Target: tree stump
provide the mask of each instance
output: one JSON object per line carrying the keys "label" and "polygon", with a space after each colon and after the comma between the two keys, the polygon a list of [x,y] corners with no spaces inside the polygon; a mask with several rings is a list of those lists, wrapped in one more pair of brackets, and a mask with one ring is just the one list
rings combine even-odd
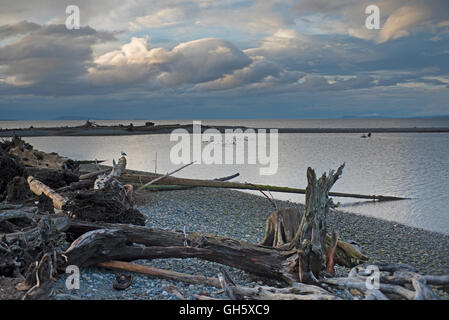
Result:
{"label": "tree stump", "polygon": [[308,168],[307,173],[308,185],[306,191],[306,197],[305,210],[300,227],[293,241],[298,251],[298,262],[299,278],[301,282],[308,283],[312,283],[316,282],[320,272],[326,268],[326,262],[330,260],[326,250],[328,241],[327,226],[327,216],[330,208],[336,207],[329,195],[329,191],[341,175],[344,167],[344,164],[339,167],[337,171],[331,170],[328,175],[324,174],[317,180],[315,172],[312,168]]}
{"label": "tree stump", "polygon": [[9,202],[17,202],[25,200],[29,198],[32,194],[30,191],[28,184],[25,178],[21,176],[16,176],[8,183],[7,188],[7,193],[6,200]]}

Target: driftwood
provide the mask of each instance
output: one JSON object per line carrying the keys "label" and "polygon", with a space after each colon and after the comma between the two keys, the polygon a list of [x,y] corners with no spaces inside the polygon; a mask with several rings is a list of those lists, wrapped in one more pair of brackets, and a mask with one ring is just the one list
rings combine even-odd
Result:
{"label": "driftwood", "polygon": [[20,161],[18,157],[12,155],[0,148],[0,197],[6,191],[8,183],[16,176],[22,176],[24,172],[24,165]]}
{"label": "driftwood", "polygon": [[[155,185],[151,184],[149,185],[147,184],[144,189],[144,190],[153,191],[167,191],[182,190],[186,190],[195,188],[195,186],[191,186],[171,185]],[[212,180],[219,181],[228,181],[233,179],[239,176],[241,174],[237,173],[232,175],[214,179]]]}
{"label": "driftwood", "polygon": [[87,180],[95,178],[99,175],[107,173],[113,169],[111,168],[107,168],[109,169],[106,169],[94,172],[87,173],[79,176],[79,180]]}
{"label": "driftwood", "polygon": [[64,206],[69,200],[69,199],[59,194],[55,191],[49,187],[38,180],[34,179],[34,177],[30,176],[29,176],[27,180],[28,183],[31,191],[35,194],[39,196],[39,195],[44,194],[53,201],[53,204],[56,209],[62,210]]}
{"label": "driftwood", "polygon": [[[299,278],[301,282],[316,282],[320,272],[325,268],[329,247],[327,247],[327,217],[329,209],[335,206],[329,196],[329,191],[341,175],[344,167],[344,163],[335,173],[332,169],[327,177],[324,173],[321,178],[317,180],[315,172],[310,166],[307,171],[308,185],[306,194],[305,211],[301,221],[300,227],[293,240],[298,251]],[[335,239],[330,249],[334,251]],[[333,262],[334,257],[330,257]]]}
{"label": "driftwood", "polygon": [[125,171],[127,162],[125,156],[122,156],[118,161],[117,165],[114,160],[113,164],[114,164],[111,172],[107,175],[104,174],[95,180],[94,187],[94,189],[103,189],[113,184],[117,181],[116,179],[120,177],[124,171]]}
{"label": "driftwood", "polygon": [[[313,170],[308,168],[308,186],[306,190],[300,189],[232,183],[214,180],[202,180],[173,178],[168,176],[145,176],[124,174],[127,159],[123,156],[113,168],[111,173],[100,176],[95,182],[94,190],[73,194],[68,191],[91,187],[98,172],[83,180],[64,186],[56,191],[32,175],[28,180],[29,187],[35,194],[51,198],[54,207],[64,211],[77,219],[70,219],[65,215],[38,215],[35,208],[18,208],[9,204],[1,206],[12,210],[0,213],[0,274],[11,276],[25,275],[25,280],[16,287],[24,292],[23,299],[38,299],[47,298],[52,286],[52,278],[56,271],[62,272],[67,265],[76,265],[80,267],[97,266],[140,273],[195,284],[205,284],[221,288],[232,299],[332,300],[342,298],[341,289],[352,291],[348,295],[355,299],[439,299],[431,287],[448,290],[449,286],[449,275],[438,276],[420,275],[411,267],[400,265],[377,265],[380,271],[378,287],[367,286],[371,275],[367,264],[359,264],[368,260],[356,247],[339,239],[337,231],[327,229],[327,213],[333,205],[329,197],[343,195],[329,191],[341,174],[343,167],[317,179]],[[78,219],[96,220],[95,213],[111,215],[111,222],[120,222],[144,224],[143,216],[137,221],[128,220],[122,221],[116,213],[124,208],[132,210],[132,187],[119,182],[120,177],[142,183],[156,180],[162,185],[201,186],[306,193],[305,212],[300,212],[296,209],[278,209],[267,219],[267,230],[263,241],[258,245],[225,237],[156,229],[133,225],[83,221]],[[134,259],[197,258],[237,268],[265,278],[276,280],[287,286],[283,288],[264,286],[248,287],[236,285],[222,268],[217,279],[174,272],[128,263]],[[334,263],[352,268],[348,276],[343,278],[332,277]],[[354,195],[379,200],[399,199],[392,197]],[[25,149],[31,152],[32,148],[21,143],[17,147],[21,156]],[[179,298],[185,297],[175,288],[168,288]],[[64,241],[77,236],[70,246]]]}
{"label": "driftwood", "polygon": [[228,297],[232,300],[241,300],[245,299],[254,300],[338,300],[339,298],[326,290],[317,286],[309,285],[297,282],[286,288],[277,288],[265,286],[248,287],[237,285],[230,278],[225,271],[221,268],[218,277],[221,285]]}
{"label": "driftwood", "polygon": [[32,196],[32,194],[29,188],[28,184],[26,180],[23,176],[16,176],[8,183],[7,188],[7,193],[6,200],[10,202],[19,202],[24,201],[30,197]]}
{"label": "driftwood", "polygon": [[264,238],[259,245],[274,247],[280,247],[291,242],[296,234],[301,222],[303,214],[302,212],[295,208],[285,208],[287,209],[276,210],[267,218],[266,223],[266,232]]}
{"label": "driftwood", "polygon": [[[69,223],[68,217],[63,215],[38,215],[35,208],[24,208],[20,210],[11,210],[0,213],[0,275],[5,275],[10,276],[23,274],[30,264],[40,260],[45,253],[59,250],[61,247],[66,245],[64,231],[67,230]],[[8,231],[5,230],[5,225],[12,229]]]}
{"label": "driftwood", "polygon": [[[132,206],[132,187],[127,185],[123,186],[117,179],[126,167],[126,158],[122,157],[112,171],[110,175],[97,179],[97,187],[101,185],[102,189],[93,190],[84,192],[79,192],[68,197],[62,195],[38,180],[31,176],[28,177],[28,183],[31,191],[37,195],[43,194],[52,200],[54,208],[65,211],[71,217],[81,219],[88,221],[99,221],[121,223],[131,223],[142,226],[145,222],[145,217],[136,209]],[[76,182],[76,187],[85,186],[85,180]],[[62,192],[75,188],[74,186],[63,187]]]}
{"label": "driftwood", "polygon": [[[282,248],[274,248],[257,245],[242,241],[223,237],[193,233],[176,232],[137,226],[100,223],[91,223],[83,221],[72,220],[68,232],[80,236],[65,253],[68,259],[68,263],[80,266],[91,266],[103,262],[114,260],[130,261],[140,259],[173,258],[198,258],[238,268],[260,276],[290,282],[298,279],[298,275],[288,268],[291,257],[296,255],[296,251],[289,251]],[[367,258],[348,244],[340,241],[337,250],[341,258],[338,262],[350,266],[354,266]]]}
{"label": "driftwood", "polygon": [[79,181],[79,179],[77,175],[69,171],[63,170],[52,169],[32,168],[26,168],[25,173],[25,177],[31,176],[53,189],[56,189],[64,187],[73,183]]}
{"label": "driftwood", "polygon": [[377,288],[373,283],[370,287],[366,284],[371,282],[370,278],[373,274],[372,270],[367,270],[367,264],[354,267],[346,278],[339,278],[323,279],[322,283],[342,288],[357,290],[369,300],[403,299],[412,300],[437,300],[441,298],[431,290],[429,286],[433,286],[440,289],[449,287],[449,275],[435,276],[418,274],[414,268],[408,265],[396,264],[379,264],[375,266],[379,273]]}
{"label": "driftwood", "polygon": [[80,191],[71,195],[70,199],[63,208],[68,213],[70,217],[86,221],[100,221],[104,222],[143,225],[145,224],[145,216],[127,202],[124,199],[123,195],[112,190],[88,190],[84,191]]}
{"label": "driftwood", "polygon": [[217,279],[203,276],[186,274],[147,266],[131,263],[120,261],[109,261],[97,264],[98,267],[117,270],[133,272],[161,278],[193,284],[200,284],[220,288],[220,284]]}
{"label": "driftwood", "polygon": [[185,165],[177,169],[162,176],[156,178],[141,186],[138,190],[141,190],[150,185],[155,184],[160,181],[161,181],[166,178],[173,174],[178,172],[183,169],[193,164],[195,162],[191,162],[191,163]]}
{"label": "driftwood", "polygon": [[89,189],[93,187],[94,183],[94,181],[93,180],[89,180],[83,179],[85,180],[80,180],[76,182],[74,182],[67,186],[63,187],[60,188],[55,191],[59,192],[63,192],[79,190],[84,189]]}
{"label": "driftwood", "polygon": [[[208,180],[193,179],[170,177],[166,177],[153,184],[164,185],[177,185],[201,187],[224,188],[263,191],[267,191],[302,194],[306,194],[306,189],[294,188],[278,186],[254,184]],[[408,198],[391,196],[377,195],[369,195],[334,192],[329,192],[329,196],[336,197],[356,198],[361,199],[384,201],[404,200]],[[126,173],[122,174],[123,181],[139,184],[144,184],[149,182],[160,176],[158,175],[144,175]]]}
{"label": "driftwood", "polygon": [[22,291],[26,291],[21,300],[32,300],[47,299],[51,292],[53,286],[52,281],[53,276],[56,272],[56,259],[54,254],[45,253],[40,260],[32,263],[27,271],[25,281],[24,281],[16,286],[17,290]]}

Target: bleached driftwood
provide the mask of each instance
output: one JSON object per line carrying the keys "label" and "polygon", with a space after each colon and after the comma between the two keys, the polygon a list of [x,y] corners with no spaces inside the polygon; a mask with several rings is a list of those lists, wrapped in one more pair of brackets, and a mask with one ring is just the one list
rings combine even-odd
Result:
{"label": "bleached driftwood", "polygon": [[108,175],[104,174],[97,178],[94,183],[94,190],[103,189],[111,184],[118,182],[117,180],[124,172],[126,168],[127,162],[125,156],[123,156],[118,160],[118,164],[113,161],[113,166],[112,170]]}
{"label": "bleached driftwood", "polygon": [[33,177],[34,176],[29,176],[27,180],[28,183],[31,191],[35,194],[39,196],[43,193],[44,194],[52,200],[53,204],[56,209],[63,210],[64,205],[68,202],[67,198],[61,195],[49,187]]}
{"label": "bleached driftwood", "polygon": [[293,240],[298,251],[298,265],[300,282],[316,282],[320,272],[325,268],[328,254],[327,239],[328,235],[327,224],[327,217],[329,209],[335,206],[329,196],[329,191],[341,175],[344,167],[344,164],[339,167],[337,171],[331,170],[328,176],[324,173],[318,180],[313,169],[309,167],[307,173],[308,185],[306,191],[306,198],[305,209],[299,229]]}
{"label": "bleached driftwood", "polygon": [[254,300],[338,300],[338,297],[324,289],[317,286],[300,283],[297,282],[285,288],[279,288],[264,286],[248,287],[236,285],[222,267],[218,276],[221,285],[228,297],[232,300],[241,300],[245,299]]}

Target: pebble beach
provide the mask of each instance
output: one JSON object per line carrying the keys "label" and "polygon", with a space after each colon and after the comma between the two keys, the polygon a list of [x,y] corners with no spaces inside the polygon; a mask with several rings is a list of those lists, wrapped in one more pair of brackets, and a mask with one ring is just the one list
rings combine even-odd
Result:
{"label": "pebble beach", "polygon": [[[159,192],[145,192],[145,201],[137,207],[147,217],[146,226],[169,230],[182,230],[219,235],[255,243],[260,242],[264,238],[266,217],[275,210],[266,198],[245,192],[230,190],[195,188],[196,189]],[[336,210],[331,211],[328,217],[329,227],[337,229],[341,239],[355,241],[372,262],[406,263],[415,267],[423,274],[449,274],[449,235],[442,234],[411,227],[388,221]],[[194,285],[137,274],[133,274],[133,282],[130,287],[122,291],[114,290],[112,286],[119,271],[93,267],[81,269],[80,290],[69,290],[65,288],[65,277],[59,278],[52,296],[55,299],[67,299],[68,295],[72,298],[100,300],[106,299],[145,300],[161,300],[180,299],[180,293],[184,299],[196,299],[196,295],[208,295],[212,297],[226,299],[225,295],[218,292],[217,288],[200,285]],[[134,262],[153,267],[185,273],[216,277],[221,265],[196,259],[157,259],[152,261],[142,260]],[[240,270],[225,266],[225,269],[236,283],[247,286],[262,284],[262,279]],[[296,207],[303,210],[302,204],[285,201],[276,201],[278,208]],[[337,274],[343,275],[350,270],[338,266]]]}

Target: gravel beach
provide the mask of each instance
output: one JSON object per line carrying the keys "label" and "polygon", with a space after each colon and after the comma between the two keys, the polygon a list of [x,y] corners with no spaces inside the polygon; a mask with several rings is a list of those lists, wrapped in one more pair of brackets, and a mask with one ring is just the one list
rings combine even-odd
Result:
{"label": "gravel beach", "polygon": [[[200,188],[186,190],[159,192],[147,192],[146,203],[139,205],[138,209],[147,216],[147,226],[170,230],[183,230],[224,236],[256,243],[264,238],[266,217],[274,211],[272,205],[263,197],[239,191]],[[388,262],[407,263],[416,267],[422,274],[449,274],[449,236],[370,217],[334,210],[329,215],[329,225],[339,231],[341,239],[354,241],[358,243],[365,254],[369,256],[371,262]],[[67,294],[83,299],[179,299],[179,293],[186,299],[195,299],[194,295],[204,293],[213,297],[226,298],[223,294],[217,294],[218,289],[213,287],[186,284],[137,274],[133,274],[133,282],[129,288],[123,291],[117,291],[112,288],[116,275],[121,272],[97,268],[86,268],[81,270],[80,290],[69,290],[65,288],[65,278],[58,279],[53,295],[54,299],[65,299]],[[143,260],[135,262],[151,266],[186,273],[216,277],[220,264],[194,259],[159,259],[150,261]],[[242,271],[224,266],[236,283],[251,286],[261,283],[261,279]],[[303,205],[286,201],[276,201],[279,208],[296,207],[303,210]],[[336,272],[342,274],[350,270],[338,268]],[[178,289],[178,297],[173,292],[173,288]]]}

